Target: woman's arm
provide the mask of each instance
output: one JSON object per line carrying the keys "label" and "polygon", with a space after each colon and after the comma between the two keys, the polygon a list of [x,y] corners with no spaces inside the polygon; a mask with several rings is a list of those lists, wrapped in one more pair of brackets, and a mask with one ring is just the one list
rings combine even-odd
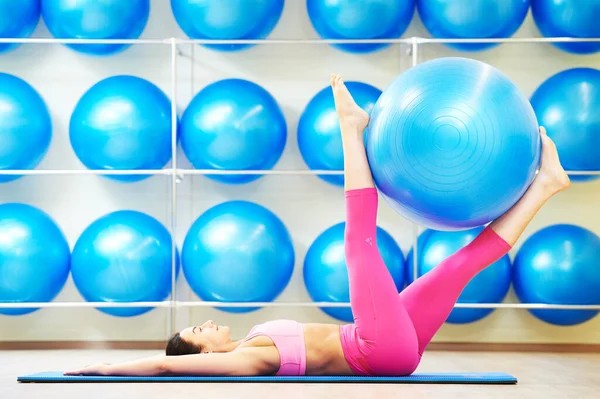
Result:
{"label": "woman's arm", "polygon": [[270,374],[277,371],[272,362],[266,361],[265,356],[261,356],[261,348],[249,348],[249,349],[226,353],[215,353],[174,356],[160,356],[113,364],[103,363],[94,365],[78,370],[69,371],[64,375],[146,376],[178,375],[183,376],[204,375],[227,376],[245,376]]}

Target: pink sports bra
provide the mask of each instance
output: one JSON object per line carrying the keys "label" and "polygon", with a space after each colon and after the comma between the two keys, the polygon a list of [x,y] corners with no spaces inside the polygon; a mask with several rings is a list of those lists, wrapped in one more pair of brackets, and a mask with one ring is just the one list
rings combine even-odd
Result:
{"label": "pink sports bra", "polygon": [[276,375],[281,376],[291,376],[304,375],[306,370],[306,349],[304,339],[303,324],[290,320],[276,320],[257,325],[252,328],[248,335],[244,338],[243,343],[257,336],[267,336],[273,341],[280,355],[280,367]]}

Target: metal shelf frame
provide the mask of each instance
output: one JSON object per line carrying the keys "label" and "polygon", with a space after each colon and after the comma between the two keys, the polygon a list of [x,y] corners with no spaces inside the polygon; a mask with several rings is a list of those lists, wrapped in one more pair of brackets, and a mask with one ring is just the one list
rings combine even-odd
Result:
{"label": "metal shelf frame", "polygon": [[[575,38],[567,37],[545,38],[540,37],[489,39],[439,39],[419,37],[397,39],[355,40],[299,39],[229,40],[197,40],[174,38],[152,39],[98,39],[14,38],[0,38],[0,43],[37,44],[112,44],[157,45],[170,46],[171,78],[172,154],[171,167],[157,170],[96,170],[82,169],[60,170],[0,170],[0,175],[155,175],[170,176],[171,190],[171,205],[169,229],[172,236],[172,262],[171,295],[167,300],[155,302],[130,302],[122,303],[100,302],[80,302],[0,303],[0,308],[107,308],[150,307],[169,309],[168,326],[169,336],[176,330],[176,311],[180,308],[215,307],[350,307],[350,303],[316,302],[257,302],[231,303],[200,301],[181,301],[177,299],[175,262],[176,246],[177,185],[184,176],[229,174],[272,175],[340,175],[344,172],[340,170],[199,170],[178,168],[177,163],[177,65],[180,45],[232,44],[279,45],[321,45],[344,44],[403,44],[411,46],[407,56],[411,57],[411,66],[418,65],[421,45],[430,44],[475,43],[547,43],[570,42],[600,42],[600,38]],[[600,310],[600,304],[592,305],[547,304],[542,303],[457,303],[454,308],[529,309],[549,309]],[[419,226],[413,223],[413,277],[418,275],[417,243]],[[573,175],[600,175],[599,171],[567,171]]]}

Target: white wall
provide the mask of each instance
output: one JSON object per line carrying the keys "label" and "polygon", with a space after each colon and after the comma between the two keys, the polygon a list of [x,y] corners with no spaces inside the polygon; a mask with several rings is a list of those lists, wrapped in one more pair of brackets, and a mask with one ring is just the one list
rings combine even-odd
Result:
{"label": "white wall", "polygon": [[[330,72],[339,72],[348,80],[361,80],[383,89],[399,73],[412,65],[407,45],[396,45],[374,54],[353,55],[322,45],[265,45],[236,53],[219,53],[196,46],[182,46],[178,62],[178,108],[181,113],[195,92],[208,83],[231,76],[249,79],[263,86],[275,96],[284,110],[288,125],[288,143],[277,169],[305,169],[296,144],[297,121],[304,107],[314,94],[327,85]],[[170,94],[170,46],[137,45],[120,54],[105,58],[92,57],[72,51],[61,45],[28,45],[0,56],[0,70],[20,76],[36,88],[49,105],[55,127],[52,146],[39,168],[48,169],[83,168],[71,149],[68,139],[68,120],[77,100],[94,82],[115,74],[132,74],[150,80]],[[268,176],[244,186],[225,186],[201,176],[187,177],[178,186],[177,242],[180,249],[188,228],[199,215],[211,206],[229,199],[246,199],[260,203],[276,213],[292,232],[296,253],[296,268],[291,282],[279,299],[283,301],[309,301],[301,276],[302,264],[307,248],[320,232],[344,218],[342,190],[311,176]],[[122,209],[135,209],[149,214],[169,226],[170,177],[156,176],[135,184],[121,184],[98,176],[31,176],[0,186],[0,202],[19,201],[39,207],[50,214],[65,232],[72,247],[83,230],[95,219],[111,211]],[[44,309],[28,315],[16,317],[0,316],[0,340],[159,340],[167,337],[167,309],[158,309],[138,317],[126,319],[112,317],[93,309]],[[536,342],[600,342],[600,317],[576,327],[555,327],[539,321],[523,310],[497,310],[483,321],[463,326],[445,325],[435,339],[441,341]],[[545,79],[558,71],[576,66],[600,66],[600,55],[578,56],[562,52],[546,44],[505,44],[484,53],[458,53],[440,45],[428,44],[420,48],[420,61],[448,55],[470,56],[495,65],[507,74],[529,95]],[[578,224],[600,234],[600,185],[599,181],[576,185],[550,200],[527,230],[524,238],[544,226],[561,222]],[[337,322],[315,308],[267,308],[247,314],[234,315],[208,308],[184,308],[177,311],[178,327],[212,318],[221,324],[229,324],[235,336],[242,337],[254,324],[275,318],[293,318],[303,322]],[[318,38],[311,26],[304,8],[305,1],[288,0],[282,18],[270,38]],[[174,21],[168,0],[153,0],[151,17],[141,38],[185,37]],[[382,201],[378,224],[392,234],[406,254],[412,243],[412,225],[391,211]],[[82,301],[81,297],[70,280],[55,301]],[[515,37],[539,36],[530,15]],[[416,17],[404,36],[429,36]],[[197,300],[181,280],[178,293],[180,299]],[[41,21],[34,37],[51,37]],[[190,167],[180,151],[179,167]],[[194,47],[195,63],[189,58]],[[516,301],[512,292],[506,301]]]}

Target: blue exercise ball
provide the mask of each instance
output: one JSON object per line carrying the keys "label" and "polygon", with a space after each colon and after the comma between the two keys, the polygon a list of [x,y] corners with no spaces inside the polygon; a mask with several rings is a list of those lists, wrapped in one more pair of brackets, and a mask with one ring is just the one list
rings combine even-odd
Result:
{"label": "blue exercise ball", "polygon": [[425,62],[406,71],[393,81],[380,97],[372,111],[367,138],[367,154],[375,182],[382,195],[392,208],[411,221],[436,230],[462,230],[481,226],[497,218],[513,206],[526,191],[534,177],[540,161],[541,145],[536,117],[529,101],[503,73],[491,66],[476,60],[448,57]]}
{"label": "blue exercise ball", "polygon": [[[421,277],[436,267],[443,261],[473,241],[484,229],[483,226],[472,229],[452,232],[438,231],[429,229],[425,230],[419,237],[417,241],[417,276]],[[457,303],[477,304],[482,303],[501,303],[508,293],[511,283],[511,261],[507,254],[476,275],[464,289],[458,299]],[[454,308],[445,322],[453,324],[467,324],[483,319],[492,313],[495,309],[483,308]],[[407,256],[407,281],[410,285],[414,279],[414,246]]]}
{"label": "blue exercise ball", "polygon": [[[269,302],[275,300],[285,288],[289,282],[293,273],[295,258],[293,243],[286,227],[276,215],[264,207],[255,203],[244,201],[230,201],[216,205],[209,209],[197,218],[190,228],[185,238],[182,251],[183,272],[192,290],[204,301],[231,302]],[[256,307],[223,307],[218,309],[233,313],[243,313],[256,310]]]}
{"label": "blue exercise ball", "polygon": [[[573,68],[555,74],[542,83],[533,94],[530,100],[540,124],[546,128],[548,136],[555,142],[562,166],[567,170],[592,171],[600,171],[600,70],[591,68]],[[571,181],[580,182],[598,179],[600,175],[570,175]]]}
{"label": "blue exercise ball", "polygon": [[[303,273],[305,285],[310,296],[314,302],[329,302],[346,303],[350,302],[349,279],[345,256],[344,240],[345,228],[345,221],[327,229],[318,236],[310,246],[304,260]],[[381,228],[377,226],[376,242],[383,260],[398,290],[402,289],[405,281],[404,256],[400,248],[391,235]],[[345,307],[323,307],[320,309],[333,318],[346,322],[353,322],[353,314],[351,308]]]}
{"label": "blue exercise ball", "polygon": [[[125,75],[120,75],[107,78],[93,85],[79,100],[70,118],[69,132],[72,148],[82,163],[89,169],[116,170],[151,170],[163,168],[172,157],[172,119],[170,99],[156,86],[150,82],[141,78]],[[124,182],[132,182],[144,179],[149,175],[108,175],[109,178]]]}
{"label": "blue exercise ball", "polygon": [[[600,237],[592,232],[582,227],[569,224],[556,224],[544,228],[536,232],[527,239],[518,251],[514,261],[513,282],[517,296],[522,303],[537,303],[567,305],[600,305],[600,274],[597,269],[600,264]],[[571,326],[586,322],[598,314],[598,310],[538,309],[529,309],[530,313],[539,319],[550,324],[561,326]]]}
{"label": "blue exercise ball", "polygon": [[[478,39],[507,38],[512,36],[521,26],[528,12],[530,0],[417,0],[417,8],[424,26],[433,37],[443,39]],[[461,51],[480,51],[495,47],[500,43],[446,43],[447,46]]]}
{"label": "blue exercise ball", "polygon": [[[40,0],[0,0],[0,38],[29,38],[37,26],[40,18]],[[14,49],[20,45],[16,43],[0,43],[0,54]]]}
{"label": "blue exercise ball", "polygon": [[[47,107],[43,99],[35,89],[25,81],[15,76],[0,72],[0,169],[7,170],[19,170],[34,169],[41,161],[48,151],[52,137],[52,121]],[[16,175],[0,175],[0,183],[12,181],[20,177]]]}
{"label": "blue exercise ball", "polygon": [[[274,97],[262,87],[250,81],[239,79],[225,79],[210,84],[197,93],[183,113],[181,123],[181,143],[184,153],[195,169],[234,170],[264,170],[271,169],[281,157],[287,140],[287,126],[283,113]],[[221,183],[236,184],[244,184],[258,179],[262,175],[242,174],[228,175],[210,174],[206,176]]]}
{"label": "blue exercise ball", "polygon": [[[256,40],[265,39],[272,31],[280,20],[284,6],[284,0],[171,0],[171,6],[173,14],[179,26],[189,38],[203,40]],[[253,44],[207,44],[205,47],[221,51],[237,51],[251,47]]]}
{"label": "blue exercise ball", "polygon": [[[600,37],[600,24],[598,24],[598,18],[600,15],[600,0],[531,0],[531,5],[533,18],[541,34],[546,37],[563,37],[586,38],[595,38]],[[600,51],[600,42],[554,42],[553,45],[564,51],[577,54],[590,54]]]}
{"label": "blue exercise ball", "polygon": [[[0,205],[0,302],[9,303],[50,302],[57,296],[66,283],[70,269],[70,249],[67,241],[61,230],[48,214],[35,207],[19,203],[7,203]],[[17,316],[31,313],[37,310],[36,308],[0,308],[0,314]]]}
{"label": "blue exercise ball", "polygon": [[[42,16],[49,31],[55,38],[68,39],[138,39],[147,24],[150,12],[150,0],[41,0],[42,10]],[[71,49],[83,53],[102,56],[115,54],[128,48],[131,44],[67,44]]]}
{"label": "blue exercise ball", "polygon": [[[391,39],[397,39],[405,32],[413,17],[416,0],[306,0],[307,10],[312,25],[321,38],[338,40]],[[367,44],[349,43],[332,45],[341,50],[352,53],[367,53],[377,51],[389,46],[389,43],[371,43]]]}
{"label": "blue exercise ball", "polygon": [[[89,225],[79,237],[74,247],[72,255],[72,275],[76,288],[87,302],[152,302],[165,300],[171,292],[172,276],[172,244],[170,232],[156,219],[146,214],[136,211],[125,210],[112,212],[101,217]],[[97,309],[105,314],[121,317],[137,316],[149,312],[153,308],[143,307],[130,307],[112,308],[105,307]],[[179,258],[176,252],[176,274],[179,269]]]}
{"label": "blue exercise ball", "polygon": [[[339,122],[334,102],[333,93],[329,86],[318,92],[310,101],[302,113],[299,122],[297,134],[298,146],[303,159],[311,170],[333,170],[344,171],[342,140]],[[381,94],[380,90],[366,83],[349,81],[346,86],[359,106],[369,113],[372,109]],[[344,175],[317,175],[326,182],[339,186],[344,186]]]}

